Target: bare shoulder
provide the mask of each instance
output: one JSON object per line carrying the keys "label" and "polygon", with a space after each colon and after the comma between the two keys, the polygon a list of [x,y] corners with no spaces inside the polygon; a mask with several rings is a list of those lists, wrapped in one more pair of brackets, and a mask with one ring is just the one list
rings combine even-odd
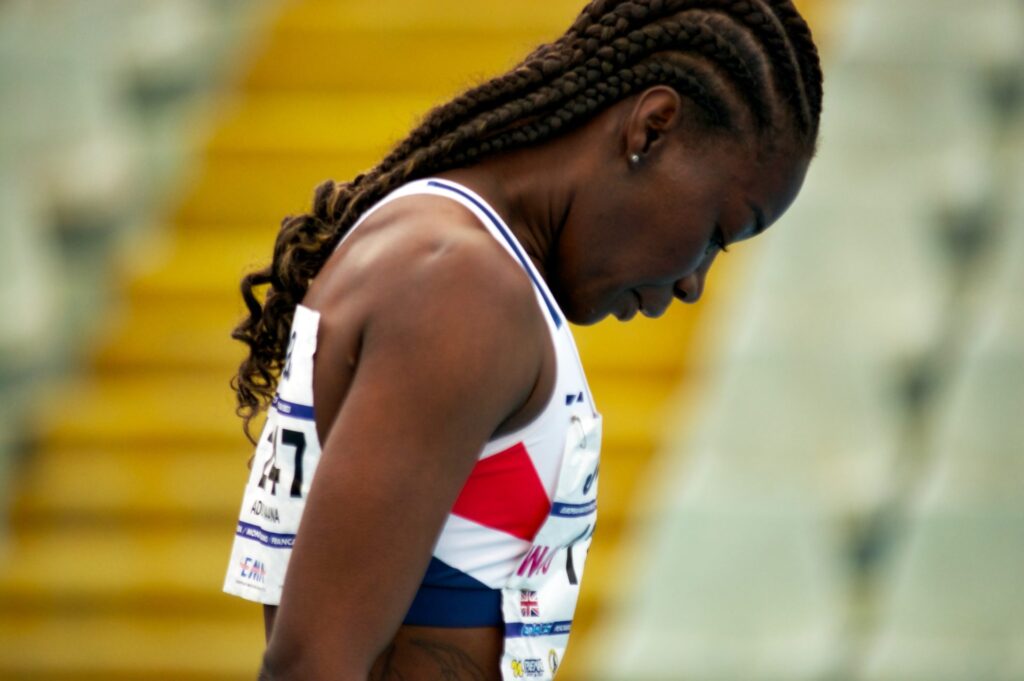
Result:
{"label": "bare shoulder", "polygon": [[396,200],[377,211],[336,251],[312,286],[307,300],[329,318],[341,315],[347,323],[399,316],[412,324],[424,315],[468,315],[532,335],[544,330],[544,321],[528,276],[522,268],[466,208],[449,199],[428,195],[415,195]]}
{"label": "bare shoulder", "polygon": [[422,379],[421,392],[438,401],[439,379],[451,400],[478,403],[484,394],[496,401],[488,411],[500,421],[519,415],[547,388],[541,373],[551,366],[551,347],[546,323],[528,275],[473,215],[461,205],[443,197],[416,195],[397,200],[374,213],[335,253],[315,281],[303,303],[321,312],[314,396],[325,421],[317,424],[324,436],[358,372],[382,372],[398,380],[409,390]]}

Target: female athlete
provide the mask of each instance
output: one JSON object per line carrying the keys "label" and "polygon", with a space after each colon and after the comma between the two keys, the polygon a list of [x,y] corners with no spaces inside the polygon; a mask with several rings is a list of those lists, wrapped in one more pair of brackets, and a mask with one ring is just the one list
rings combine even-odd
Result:
{"label": "female athlete", "polygon": [[269,410],[246,489],[224,590],[264,604],[267,642],[262,679],[540,679],[553,677],[566,647],[586,552],[595,523],[600,424],[567,325],[662,314],[674,298],[695,303],[717,253],[766,229],[784,213],[800,189],[817,141],[823,78],[810,32],[790,0],[594,0],[560,39],[535,49],[518,67],[439,106],[375,168],[347,183],[318,186],[311,213],[284,219],[269,267],[245,277],[241,289],[250,314],[232,334],[250,349],[233,382],[246,425],[264,406]]}

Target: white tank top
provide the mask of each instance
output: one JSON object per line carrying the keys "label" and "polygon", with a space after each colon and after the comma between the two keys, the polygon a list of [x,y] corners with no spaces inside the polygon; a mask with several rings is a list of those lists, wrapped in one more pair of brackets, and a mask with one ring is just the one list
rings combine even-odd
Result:
{"label": "white tank top", "polygon": [[[541,413],[524,427],[486,442],[440,533],[421,590],[411,608],[407,623],[440,626],[476,626],[509,623],[507,593],[502,617],[502,590],[508,591],[509,582],[548,573],[556,552],[567,548],[566,565],[570,582],[577,591],[585,551],[574,559],[572,547],[590,543],[596,509],[597,442],[600,438],[600,419],[593,402],[568,323],[544,281],[507,226],[482,198],[462,185],[430,178],[409,183],[391,193],[363,214],[353,230],[378,208],[404,196],[427,193],[455,200],[470,210],[529,275],[555,349],[557,370],[552,394]],[[265,604],[278,604],[295,535],[321,452],[315,426],[312,386],[319,313],[300,304],[295,311],[285,365],[257,447],[243,501],[224,587],[226,592]],[[553,518],[577,523],[583,534],[563,546],[538,547],[534,541],[543,525],[550,528]],[[526,589],[514,609],[521,610],[525,622],[544,619],[543,604],[536,604],[536,591]],[[569,502],[559,496],[567,478],[576,475],[587,482]],[[593,454],[591,459],[567,462],[566,457],[583,442]]]}

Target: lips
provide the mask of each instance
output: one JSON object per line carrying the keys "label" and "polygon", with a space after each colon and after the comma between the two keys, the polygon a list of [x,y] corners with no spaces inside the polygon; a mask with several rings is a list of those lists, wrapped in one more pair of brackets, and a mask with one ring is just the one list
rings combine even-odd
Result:
{"label": "lips", "polygon": [[629,321],[639,313],[649,318],[656,318],[663,315],[671,302],[671,300],[665,303],[655,301],[654,303],[646,302],[640,292],[634,289],[629,289],[628,293],[632,295],[621,299],[627,304],[623,306],[626,309],[621,309],[613,315],[621,321]]}
{"label": "lips", "polygon": [[631,320],[641,309],[642,305],[642,301],[636,291],[630,290],[632,297],[625,297],[620,299],[624,303],[618,311],[612,313],[618,320],[623,322]]}
{"label": "lips", "polygon": [[655,306],[650,306],[646,303],[644,301],[641,295],[636,290],[632,290],[632,292],[636,298],[638,309],[645,317],[652,318],[657,318],[662,316],[668,308],[668,304],[662,304]]}

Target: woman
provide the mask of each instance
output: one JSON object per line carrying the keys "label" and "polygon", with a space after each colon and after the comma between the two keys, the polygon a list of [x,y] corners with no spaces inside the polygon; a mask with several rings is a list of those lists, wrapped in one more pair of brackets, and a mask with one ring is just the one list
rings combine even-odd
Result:
{"label": "woman", "polygon": [[[566,321],[587,325],[606,317],[660,316],[674,298],[695,303],[718,251],[763,231],[783,214],[798,193],[815,148],[821,105],[821,71],[810,31],[789,0],[595,0],[557,42],[540,46],[517,67],[437,108],[377,167],[346,184],[325,183],[317,189],[312,213],[284,220],[269,267],[243,279],[242,292],[251,314],[233,333],[251,348],[234,381],[245,425],[270,402],[247,486],[224,590],[265,604],[267,644],[261,679],[449,679],[552,678],[565,650],[587,547],[594,527],[600,418],[589,394]],[[269,285],[263,305],[253,292]]]}

